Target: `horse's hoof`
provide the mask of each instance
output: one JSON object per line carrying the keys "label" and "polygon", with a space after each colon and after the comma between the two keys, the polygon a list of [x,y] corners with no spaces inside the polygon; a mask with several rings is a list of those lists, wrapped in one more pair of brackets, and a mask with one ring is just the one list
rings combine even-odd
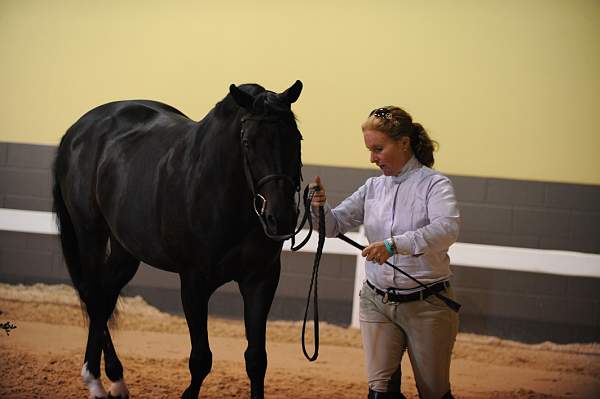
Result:
{"label": "horse's hoof", "polygon": [[196,399],[198,398],[198,394],[197,394],[194,396],[189,387],[182,393],[181,399]]}
{"label": "horse's hoof", "polygon": [[122,377],[119,381],[113,381],[109,390],[107,399],[129,399],[129,392],[126,384],[125,383]]}

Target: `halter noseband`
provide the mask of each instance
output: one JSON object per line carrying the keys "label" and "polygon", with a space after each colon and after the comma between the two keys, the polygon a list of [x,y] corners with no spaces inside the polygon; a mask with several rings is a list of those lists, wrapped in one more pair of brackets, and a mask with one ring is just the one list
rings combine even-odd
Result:
{"label": "halter noseband", "polygon": [[[241,121],[241,129],[240,136],[244,169],[247,181],[253,196],[253,208],[259,219],[266,235],[271,239],[284,241],[295,235],[294,228],[290,234],[282,235],[274,235],[269,233],[267,224],[264,218],[264,213],[268,200],[257,191],[266,183],[272,180],[282,180],[288,183],[293,187],[295,192],[299,195],[300,187],[289,176],[282,174],[269,174],[259,179],[255,186],[254,180],[243,141],[244,137],[244,123],[247,121],[268,121],[276,123],[280,123],[279,118],[269,117],[243,117]],[[296,214],[299,215],[299,200],[298,202]],[[257,199],[261,202],[257,208]]]}

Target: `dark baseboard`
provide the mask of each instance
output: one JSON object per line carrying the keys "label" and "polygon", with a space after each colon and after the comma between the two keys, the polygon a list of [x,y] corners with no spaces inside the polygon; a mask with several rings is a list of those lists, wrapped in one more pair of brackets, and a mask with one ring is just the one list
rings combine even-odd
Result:
{"label": "dark baseboard", "polygon": [[561,344],[574,343],[593,343],[600,341],[600,328],[591,326],[575,325],[564,323],[540,322],[541,321],[497,317],[487,317],[471,315],[461,315],[460,320],[460,332],[487,335],[509,340],[532,344],[544,342],[548,341]]}

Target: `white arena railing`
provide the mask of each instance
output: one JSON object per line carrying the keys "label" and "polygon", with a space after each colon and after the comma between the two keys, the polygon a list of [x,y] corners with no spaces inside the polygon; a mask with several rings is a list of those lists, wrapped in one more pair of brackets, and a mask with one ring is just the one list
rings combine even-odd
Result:
{"label": "white arena railing", "polygon": [[[567,251],[535,249],[463,243],[453,244],[449,251],[450,260],[453,265],[514,271],[518,271],[570,276],[600,278],[600,255]],[[32,211],[0,208],[0,231],[9,231],[29,233],[54,235],[58,234],[53,213],[49,212]],[[358,327],[358,293],[364,280],[364,259],[360,254],[359,250],[338,239],[326,239],[322,253],[329,254],[348,255],[356,257],[356,264],[351,327]],[[318,238],[318,234],[314,234],[300,252],[316,252]],[[367,240],[361,227],[359,232],[347,234],[350,238],[359,243],[366,244]],[[289,241],[284,244],[283,251],[290,251],[290,245]],[[299,235],[300,240],[306,235],[308,231],[304,230]]]}

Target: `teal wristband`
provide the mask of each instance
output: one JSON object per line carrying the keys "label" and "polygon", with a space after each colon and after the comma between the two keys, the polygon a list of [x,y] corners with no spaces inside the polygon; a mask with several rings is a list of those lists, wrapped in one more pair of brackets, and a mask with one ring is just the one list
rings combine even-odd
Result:
{"label": "teal wristband", "polygon": [[385,246],[387,251],[390,255],[394,255],[394,251],[392,245],[389,241],[391,240],[389,239],[387,239],[383,241],[383,242]]}

